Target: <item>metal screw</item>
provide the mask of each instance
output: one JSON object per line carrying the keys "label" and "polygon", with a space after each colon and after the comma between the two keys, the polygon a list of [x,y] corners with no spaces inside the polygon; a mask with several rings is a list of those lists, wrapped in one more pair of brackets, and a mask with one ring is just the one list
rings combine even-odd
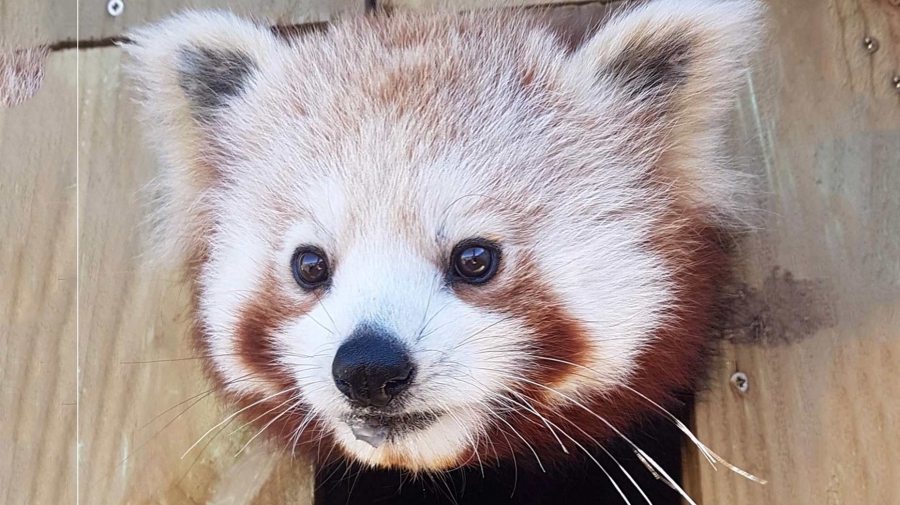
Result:
{"label": "metal screw", "polygon": [[878,41],[875,37],[867,36],[863,40],[863,46],[870,54],[874,53],[878,50],[880,46]]}
{"label": "metal screw", "polygon": [[[892,79],[892,84],[895,89],[899,92],[900,92],[900,75],[895,75]],[[900,0],[897,1],[900,2]]]}
{"label": "metal screw", "polygon": [[746,393],[749,389],[749,380],[746,374],[742,372],[737,372],[732,375],[730,380],[736,389],[742,393]]}
{"label": "metal screw", "polygon": [[125,5],[123,0],[109,0],[107,4],[107,11],[112,17],[117,17],[123,13]]}

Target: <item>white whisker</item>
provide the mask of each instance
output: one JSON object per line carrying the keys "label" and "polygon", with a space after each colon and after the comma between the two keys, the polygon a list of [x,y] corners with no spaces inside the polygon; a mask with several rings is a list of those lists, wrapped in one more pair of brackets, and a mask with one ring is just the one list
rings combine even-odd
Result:
{"label": "white whisker", "polygon": [[630,445],[639,455],[644,457],[659,473],[663,475],[668,482],[677,490],[680,495],[692,505],[698,505],[694,501],[677,483],[674,479],[672,479],[658,463],[635,444],[618,429],[601,416],[600,416],[573,398],[552,388],[523,377],[515,377],[524,382],[540,387],[560,396],[581,408],[602,422]]}
{"label": "white whisker", "polygon": [[266,401],[270,399],[299,389],[299,385],[279,392],[263,398],[262,399],[252,403],[232,414],[228,416],[219,423],[211,428],[206,432],[193,444],[189,447],[181,457],[182,459],[189,453],[204,439],[212,432],[219,427],[233,419],[240,414],[250,408]]}
{"label": "white whisker", "polygon": [[[670,412],[659,404],[633,388],[626,384],[620,384],[621,387],[637,395],[654,406],[667,416],[675,425],[682,432],[695,444],[714,469],[716,469],[715,462],[717,461],[728,468],[732,471],[752,481],[765,485],[767,481],[751,474],[728,462],[714,452],[697,438],[695,434],[675,416]],[[539,356],[536,358],[558,362],[583,369],[595,373],[599,373],[591,368],[563,360],[552,358]]]}

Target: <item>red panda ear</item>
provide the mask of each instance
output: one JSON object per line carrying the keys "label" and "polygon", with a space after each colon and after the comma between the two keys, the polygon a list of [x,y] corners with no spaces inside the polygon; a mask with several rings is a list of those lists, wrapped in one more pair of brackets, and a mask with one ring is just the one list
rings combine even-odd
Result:
{"label": "red panda ear", "polygon": [[724,100],[731,100],[744,78],[748,57],[759,45],[762,28],[763,6],[755,0],[658,0],[618,15],[605,25],[572,56],[576,77],[593,86],[601,86],[607,90],[616,92],[630,105],[652,108],[660,112],[697,114],[714,113]]}
{"label": "red panda ear", "polygon": [[137,92],[143,117],[151,134],[168,138],[173,145],[163,147],[172,148],[181,143],[190,152],[197,147],[195,136],[205,129],[215,128],[217,122],[227,115],[229,107],[252,87],[262,66],[272,66],[286,46],[268,29],[222,11],[188,11],[158,23],[139,28],[127,35],[129,42],[122,44],[128,58],[126,69]]}
{"label": "red panda ear", "polygon": [[228,106],[229,100],[240,96],[251,82],[256,72],[285,46],[268,28],[255,24],[223,11],[188,11],[157,23],[138,28],[127,35],[128,41],[123,46],[129,57],[128,72],[141,93],[142,104],[150,114],[175,116],[180,113],[208,123],[218,111]]}
{"label": "red panda ear", "polygon": [[213,185],[222,180],[228,166],[225,149],[230,124],[241,121],[234,109],[260,85],[263,72],[271,72],[283,59],[288,46],[268,29],[225,12],[213,11],[194,11],[180,14],[158,23],[146,26],[129,33],[123,47],[128,59],[125,67],[139,104],[139,113],[146,136],[162,161],[153,197],[161,204],[155,216],[164,226],[160,230],[166,249],[202,235],[204,201]]}
{"label": "red panda ear", "polygon": [[563,76],[583,101],[613,120],[622,147],[640,155],[653,169],[665,164],[670,181],[681,181],[680,194],[689,194],[690,204],[728,213],[727,197],[735,191],[718,165],[726,133],[726,121],[741,88],[747,80],[751,56],[761,45],[765,26],[763,5],[756,0],[656,0],[614,17],[572,55]]}

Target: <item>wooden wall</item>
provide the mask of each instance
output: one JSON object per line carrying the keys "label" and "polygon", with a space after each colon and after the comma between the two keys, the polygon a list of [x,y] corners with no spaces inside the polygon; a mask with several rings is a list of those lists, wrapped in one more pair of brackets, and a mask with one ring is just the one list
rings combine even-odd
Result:
{"label": "wooden wall", "polygon": [[[120,50],[108,42],[126,27],[187,6],[227,6],[285,25],[362,13],[366,0],[128,1],[121,17],[108,16],[105,1],[81,2],[79,39],[93,45],[86,50],[62,49],[76,39],[74,3],[60,0],[0,0],[0,43],[54,43],[43,88],[30,100],[0,114],[0,504],[65,504],[79,498],[83,504],[241,504],[312,503],[312,468],[301,461],[280,458],[256,441],[235,457],[251,434],[229,428],[181,459],[182,452],[229,412],[210,398],[188,347],[185,337],[185,294],[175,272],[141,268],[139,190],[156,168],[142,144],[132,104],[121,87]],[[734,153],[747,170],[760,175],[764,196],[760,227],[742,243],[741,284],[734,288],[734,311],[710,385],[698,403],[692,424],[699,438],[725,458],[770,482],[763,487],[722,469],[715,473],[692,449],[685,452],[686,486],[698,504],[900,504],[900,261],[900,92],[890,80],[900,73],[900,8],[895,0],[772,0],[773,34],[765,56],[751,77],[734,120]],[[608,4],[554,5],[549,10],[560,21],[583,24],[606,13]],[[436,0],[383,0],[383,5],[399,9],[427,9],[439,4]],[[453,0],[460,7],[510,4],[506,1]],[[746,374],[749,389],[741,393],[730,380],[735,372]],[[864,37],[877,39],[877,51],[866,48]]]}
{"label": "wooden wall", "polygon": [[[886,0],[837,1],[823,2],[792,0],[771,3],[774,25],[767,63],[748,82],[748,91],[735,118],[735,146],[751,170],[761,174],[766,195],[761,230],[749,237],[742,249],[744,285],[735,289],[734,314],[712,388],[698,405],[694,419],[697,435],[727,458],[770,480],[765,487],[708,468],[693,451],[689,455],[689,488],[705,504],[900,504],[900,440],[891,434],[900,433],[900,223],[900,91],[891,81],[900,71],[900,7]],[[736,371],[748,377],[748,391],[742,393],[729,382]],[[874,52],[863,43],[867,36],[877,41]]]}
{"label": "wooden wall", "polygon": [[0,504],[50,504],[75,502],[76,418],[76,205],[75,196],[76,166],[75,61],[70,55],[52,54],[42,89],[31,99],[18,107],[0,110]]}

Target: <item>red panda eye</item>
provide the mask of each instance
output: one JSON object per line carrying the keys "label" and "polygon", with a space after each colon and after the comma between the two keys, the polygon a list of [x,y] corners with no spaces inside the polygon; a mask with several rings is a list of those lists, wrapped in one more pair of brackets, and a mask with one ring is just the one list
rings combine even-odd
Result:
{"label": "red panda eye", "polygon": [[499,262],[499,251],[494,245],[486,241],[475,239],[461,242],[454,249],[451,260],[453,272],[453,277],[457,280],[472,284],[480,284],[488,281],[495,275]]}
{"label": "red panda eye", "polygon": [[326,283],[329,279],[329,270],[327,261],[324,254],[320,250],[310,247],[301,247],[296,250],[292,258],[292,269],[295,280],[302,287],[306,289],[312,289],[320,286]]}

